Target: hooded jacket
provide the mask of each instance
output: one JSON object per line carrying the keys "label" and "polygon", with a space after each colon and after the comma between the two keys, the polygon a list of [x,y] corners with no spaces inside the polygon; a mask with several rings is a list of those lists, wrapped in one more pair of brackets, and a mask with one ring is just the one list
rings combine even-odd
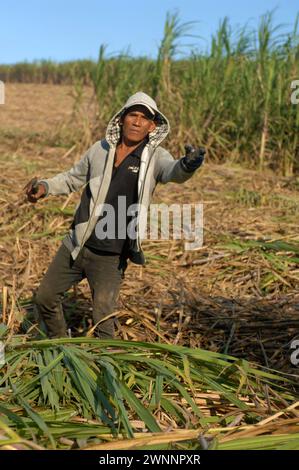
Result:
{"label": "hooded jacket", "polygon": [[40,183],[44,183],[47,190],[46,195],[67,195],[78,190],[84,186],[89,186],[89,213],[88,220],[75,225],[64,238],[63,242],[70,252],[74,261],[90,236],[98,220],[101,207],[105,200],[111,180],[115,151],[121,135],[120,118],[127,109],[135,105],[144,105],[154,110],[156,126],[155,130],[149,134],[148,142],[141,155],[138,179],[138,203],[144,209],[139,211],[137,218],[136,229],[137,235],[135,240],[130,240],[129,245],[123,257],[124,267],[128,258],[136,264],[144,264],[144,257],[141,246],[141,240],[145,232],[147,220],[147,211],[157,183],[164,184],[170,182],[182,183],[189,179],[193,174],[186,170],[179,160],[175,160],[170,153],[159,145],[171,130],[167,119],[159,110],[154,100],[143,92],[138,92],[130,97],[126,103],[112,118],[107,127],[105,139],[98,141],[88,149],[81,159],[68,171],[59,174],[49,179],[38,180]]}

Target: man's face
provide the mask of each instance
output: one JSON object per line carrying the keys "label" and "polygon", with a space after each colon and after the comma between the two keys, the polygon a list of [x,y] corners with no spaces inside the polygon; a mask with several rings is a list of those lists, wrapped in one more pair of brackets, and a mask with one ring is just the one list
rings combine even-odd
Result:
{"label": "man's face", "polygon": [[147,108],[141,105],[137,105],[130,108],[129,109],[124,116],[121,121],[122,125],[122,134],[124,139],[131,143],[136,144],[140,142],[151,132],[155,129],[156,125],[151,114]]}

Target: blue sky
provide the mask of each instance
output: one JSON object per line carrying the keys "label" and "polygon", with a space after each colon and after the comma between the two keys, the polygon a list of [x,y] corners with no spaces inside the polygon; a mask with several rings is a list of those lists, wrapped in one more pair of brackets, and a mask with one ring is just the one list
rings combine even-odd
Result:
{"label": "blue sky", "polygon": [[195,40],[197,47],[201,50],[206,50],[211,34],[215,32],[220,19],[229,16],[232,26],[243,25],[248,21],[252,27],[256,26],[259,16],[276,7],[275,22],[293,25],[299,9],[298,0],[252,0],[244,2],[236,0],[146,0],[69,0],[0,0],[0,63],[13,63],[25,60],[30,61],[41,59],[50,59],[59,61],[97,57],[99,46],[103,43],[108,45],[107,53],[115,54],[130,47],[130,53],[135,56],[144,55],[155,57],[162,34],[167,11],[178,11],[182,22],[198,21],[193,28],[193,33],[204,38]]}

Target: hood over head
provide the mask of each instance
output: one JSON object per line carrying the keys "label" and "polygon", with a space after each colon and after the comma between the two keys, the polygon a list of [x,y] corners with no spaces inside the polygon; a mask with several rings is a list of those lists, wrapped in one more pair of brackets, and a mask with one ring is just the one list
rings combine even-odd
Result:
{"label": "hood over head", "polygon": [[154,120],[156,124],[155,130],[149,134],[149,143],[154,147],[158,146],[166,137],[170,130],[170,126],[167,119],[159,110],[155,101],[148,95],[142,92],[137,92],[129,98],[125,104],[112,118],[107,126],[106,137],[107,142],[112,146],[116,146],[121,136],[121,131],[120,120],[122,116],[126,111],[129,108],[136,105],[144,105],[151,113],[155,115]]}

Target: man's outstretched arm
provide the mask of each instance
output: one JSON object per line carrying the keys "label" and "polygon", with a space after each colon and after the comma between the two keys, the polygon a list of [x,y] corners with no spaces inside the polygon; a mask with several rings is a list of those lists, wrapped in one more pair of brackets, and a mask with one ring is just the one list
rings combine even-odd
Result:
{"label": "man's outstretched arm", "polygon": [[48,179],[41,179],[33,178],[24,188],[26,194],[29,201],[34,203],[39,199],[48,196],[49,194],[54,195],[62,195],[77,191],[87,182],[87,178],[89,167],[89,153],[92,147],[84,154],[84,155],[79,162],[78,162],[68,171],[60,173],[53,177]]}
{"label": "man's outstretched arm", "polygon": [[169,152],[161,148],[159,150],[159,155],[157,161],[156,171],[157,171],[156,175],[157,181],[163,184],[170,182],[182,183],[189,179],[193,175],[195,170],[201,166],[204,160],[205,153],[205,149],[201,147],[199,148],[195,148],[190,145],[185,145],[185,155],[178,160],[175,160]]}

